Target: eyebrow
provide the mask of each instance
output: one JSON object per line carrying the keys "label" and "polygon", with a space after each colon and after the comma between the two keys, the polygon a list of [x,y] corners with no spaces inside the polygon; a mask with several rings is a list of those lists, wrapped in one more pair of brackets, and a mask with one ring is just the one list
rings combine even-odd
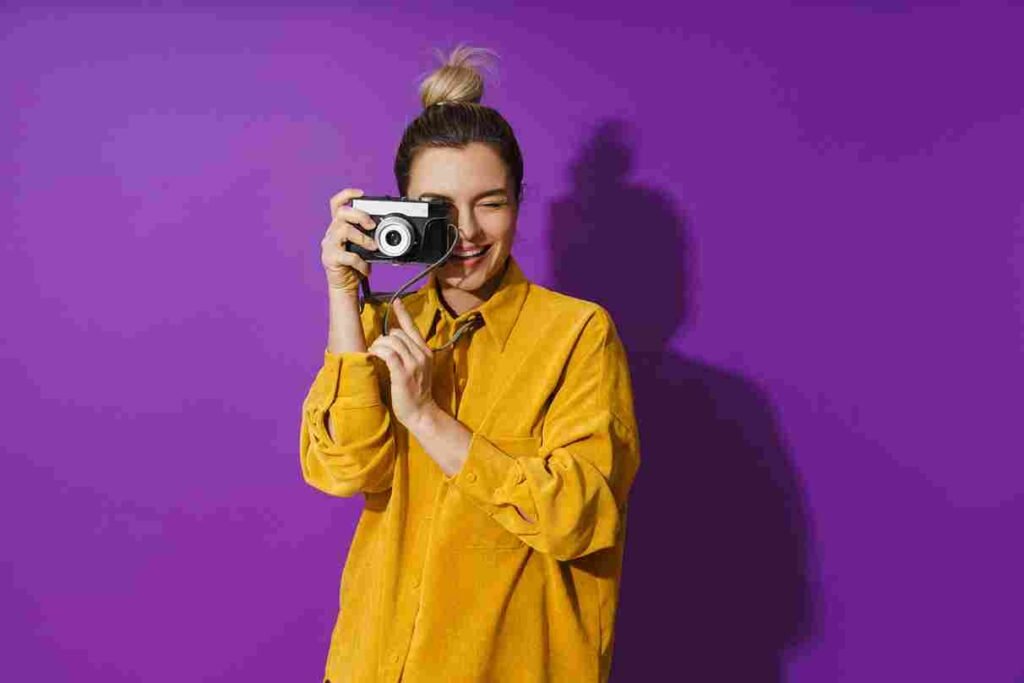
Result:
{"label": "eyebrow", "polygon": [[[472,201],[475,201],[485,197],[499,195],[503,195],[507,196],[508,194],[507,190],[503,188],[495,188],[483,192],[475,196]],[[424,192],[426,193],[421,193],[420,198],[429,197],[433,197],[446,200],[452,202],[453,200],[449,197],[440,193]]]}

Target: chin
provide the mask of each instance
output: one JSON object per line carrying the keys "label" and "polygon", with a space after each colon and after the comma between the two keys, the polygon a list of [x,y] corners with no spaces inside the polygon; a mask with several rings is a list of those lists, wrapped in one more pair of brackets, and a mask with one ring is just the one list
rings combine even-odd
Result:
{"label": "chin", "polygon": [[439,279],[446,287],[470,291],[476,290],[483,286],[487,281],[486,276],[482,276],[478,273],[473,273],[466,276],[461,274],[449,275],[442,275]]}
{"label": "chin", "polygon": [[439,279],[448,287],[471,291],[478,289],[488,282],[495,272],[494,264],[489,258],[488,261],[477,266],[470,272],[466,273],[460,272],[458,264],[446,264],[438,270]]}

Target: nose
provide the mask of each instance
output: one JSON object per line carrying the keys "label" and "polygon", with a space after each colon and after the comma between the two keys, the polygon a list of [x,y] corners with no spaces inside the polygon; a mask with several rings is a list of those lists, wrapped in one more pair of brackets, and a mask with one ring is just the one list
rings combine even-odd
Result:
{"label": "nose", "polygon": [[474,217],[474,212],[470,209],[458,210],[455,219],[462,239],[467,242],[472,242],[476,240],[480,234],[481,230]]}

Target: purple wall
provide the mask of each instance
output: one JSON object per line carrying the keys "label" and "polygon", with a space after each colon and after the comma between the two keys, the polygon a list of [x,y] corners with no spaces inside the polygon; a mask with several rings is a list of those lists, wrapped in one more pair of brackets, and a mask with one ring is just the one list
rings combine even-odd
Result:
{"label": "purple wall", "polygon": [[[630,4],[627,17],[577,1],[563,10],[470,8],[437,3],[387,8],[106,10],[2,9],[0,45],[3,328],[0,337],[0,384],[3,388],[0,591],[4,679],[98,681],[314,681],[320,675],[336,610],[338,580],[362,500],[328,498],[302,483],[297,453],[301,401],[322,358],[328,313],[318,242],[329,220],[327,197],[347,185],[393,194],[392,155],[403,127],[417,112],[416,82],[434,63],[430,50],[464,40],[494,48],[504,57],[484,99],[508,116],[524,148],[527,186],[516,252],[528,276],[540,284],[598,301],[611,309],[632,357],[643,460],[632,496],[614,668],[618,683],[674,668],[696,681],[1020,681],[1024,675],[1024,458],[1024,87],[1024,8],[953,9],[878,2],[677,9]],[[377,266],[373,287],[391,289],[415,271]]]}

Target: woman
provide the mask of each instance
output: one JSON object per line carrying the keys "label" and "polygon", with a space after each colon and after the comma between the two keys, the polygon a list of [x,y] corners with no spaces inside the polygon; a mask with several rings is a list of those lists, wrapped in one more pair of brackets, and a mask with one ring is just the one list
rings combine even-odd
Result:
{"label": "woman", "polygon": [[333,497],[363,495],[365,502],[341,577],[339,614],[331,638],[324,679],[333,683],[486,681],[577,682],[608,680],[629,490],[639,464],[639,446],[627,360],[612,320],[604,307],[529,283],[511,254],[522,191],[522,158],[512,129],[496,110],[479,104],[484,84],[473,63],[485,50],[459,47],[420,87],[424,110],[407,128],[398,150],[394,171],[402,197],[442,197],[451,203],[460,235],[455,254],[484,252],[470,259],[453,256],[418,290],[395,302],[388,335],[381,335],[385,303],[367,302],[360,314],[358,288],[371,266],[343,246],[348,241],[373,249],[373,241],[354,226],[374,227],[369,215],[345,205],[363,191],[348,188],[330,199],[333,219],[321,244],[330,302],[330,330],[324,361],[303,404],[300,453],[304,481]]}

